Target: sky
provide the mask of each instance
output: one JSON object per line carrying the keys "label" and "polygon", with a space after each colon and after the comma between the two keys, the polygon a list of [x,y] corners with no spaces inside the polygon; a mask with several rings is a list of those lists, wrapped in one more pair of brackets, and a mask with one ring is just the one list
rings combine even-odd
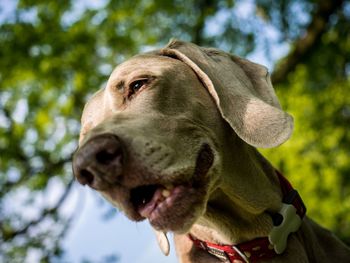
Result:
{"label": "sky", "polygon": [[[103,213],[106,209],[106,204],[101,206],[101,198],[98,193],[86,187],[76,184],[72,198],[76,200],[72,203],[77,202],[84,207],[79,207],[79,211],[68,234],[62,242],[67,253],[65,257],[67,261],[77,263],[86,258],[98,263],[104,257],[113,253],[117,254],[119,258],[119,263],[130,263],[134,262],[143,263],[153,263],[157,262],[168,263],[177,263],[173,244],[171,244],[171,251],[168,257],[164,256],[158,247],[155,236],[148,222],[135,223],[126,218],[123,214],[119,213],[107,220],[102,220]],[[168,238],[171,239],[171,234]]]}

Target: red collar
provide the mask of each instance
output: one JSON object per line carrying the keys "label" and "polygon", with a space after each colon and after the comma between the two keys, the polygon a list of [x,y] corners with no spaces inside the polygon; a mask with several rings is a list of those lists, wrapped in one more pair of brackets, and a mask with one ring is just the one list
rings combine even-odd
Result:
{"label": "red collar", "polygon": [[[189,237],[197,248],[204,250],[222,260],[222,261],[238,263],[251,262],[256,262],[274,257],[274,256],[283,252],[284,248],[280,251],[282,249],[276,249],[276,243],[274,246],[268,239],[272,237],[263,237],[235,245],[224,245],[211,243],[197,239],[190,234]],[[295,209],[295,214],[297,214],[300,219],[300,224],[296,227],[299,228],[299,227],[306,212],[306,208],[299,194],[292,186],[289,182],[280,172],[276,170],[283,195],[283,204],[288,206],[292,205]],[[272,215],[274,224],[274,228],[280,228],[284,221],[288,221],[282,216],[290,217],[283,212]],[[289,230],[287,224],[287,236],[292,232],[294,232],[298,229]]]}

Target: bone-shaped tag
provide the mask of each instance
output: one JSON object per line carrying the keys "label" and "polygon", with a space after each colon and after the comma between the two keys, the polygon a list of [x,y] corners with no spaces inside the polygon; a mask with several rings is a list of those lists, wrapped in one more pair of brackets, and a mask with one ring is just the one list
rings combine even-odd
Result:
{"label": "bone-shaped tag", "polygon": [[283,216],[283,220],[281,224],[273,227],[269,235],[269,241],[274,247],[274,249],[277,254],[281,254],[286,249],[287,243],[287,239],[290,233],[295,232],[298,230],[302,222],[302,220],[296,212],[296,208],[292,205],[283,203],[281,210],[278,212]]}
{"label": "bone-shaped tag", "polygon": [[170,246],[169,241],[165,232],[160,231],[156,230],[154,230],[155,232],[158,244],[162,252],[165,256],[168,256],[170,251]]}

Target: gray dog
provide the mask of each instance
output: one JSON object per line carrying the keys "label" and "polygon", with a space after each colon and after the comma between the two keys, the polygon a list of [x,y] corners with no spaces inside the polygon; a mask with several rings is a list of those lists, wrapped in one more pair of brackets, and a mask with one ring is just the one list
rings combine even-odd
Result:
{"label": "gray dog", "polygon": [[86,105],[83,114],[79,148],[74,157],[73,170],[78,181],[98,191],[110,202],[125,213],[131,220],[138,221],[147,219],[156,231],[160,247],[165,254],[169,254],[169,245],[166,233],[170,231],[174,233],[177,254],[180,261],[196,263],[211,262],[350,262],[350,250],[331,233],[318,225],[305,216],[305,208],[301,198],[285,178],[277,171],[258,152],[254,147],[275,147],[286,141],[291,135],[293,128],[293,118],[282,110],[275,94],[266,68],[259,65],[216,49],[199,47],[194,44],[173,40],[165,48],[134,57],[118,66],[111,75],[105,88],[97,92]]}

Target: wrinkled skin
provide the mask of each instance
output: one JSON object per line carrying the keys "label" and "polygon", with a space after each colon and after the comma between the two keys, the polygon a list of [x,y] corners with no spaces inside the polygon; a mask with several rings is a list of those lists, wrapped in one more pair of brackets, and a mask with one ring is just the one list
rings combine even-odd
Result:
{"label": "wrinkled skin", "polygon": [[[117,137],[122,149],[122,160],[114,164],[116,168],[103,173],[100,167],[90,167],[101,172],[99,177],[88,181],[77,175],[79,181],[98,191],[109,201],[125,213],[131,220],[139,221],[147,218],[155,229],[166,232],[171,231],[175,233],[176,251],[181,262],[203,263],[205,262],[222,262],[205,252],[194,247],[186,235],[189,232],[200,239],[218,243],[233,244],[268,235],[273,225],[270,214],[278,212],[281,206],[281,192],[274,168],[252,147],[239,138],[228,124],[222,118],[211,96],[191,68],[177,59],[149,54],[137,56],[118,66],[111,75],[106,88],[96,93],[84,109],[79,149],[75,157],[74,164],[83,162],[84,155],[80,153],[94,148],[101,135]],[[343,247],[328,232],[306,218],[298,232],[290,237],[287,249],[284,254],[274,258],[271,262],[331,262],[323,252],[325,242],[333,247],[333,255],[328,256],[333,260],[335,255],[344,255]],[[178,194],[169,206],[144,217],[133,201],[133,195],[140,186],[149,185],[165,186],[170,184],[178,188]],[[78,165],[74,165],[75,175],[79,174]]]}

